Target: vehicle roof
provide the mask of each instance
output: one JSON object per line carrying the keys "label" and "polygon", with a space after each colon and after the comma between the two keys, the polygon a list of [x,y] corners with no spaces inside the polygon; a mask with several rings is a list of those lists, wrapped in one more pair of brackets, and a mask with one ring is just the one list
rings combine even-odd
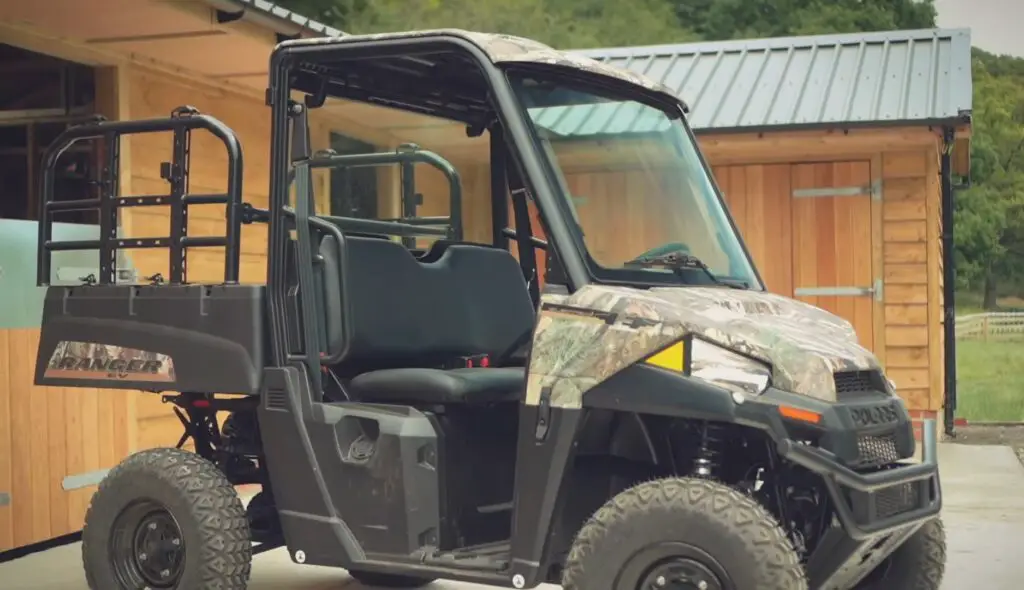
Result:
{"label": "vehicle roof", "polygon": [[662,84],[639,73],[615,66],[581,55],[558,50],[534,40],[505,34],[487,33],[452,28],[438,29],[299,39],[281,42],[278,47],[318,45],[316,44],[341,44],[375,40],[455,36],[469,41],[480,47],[494,64],[511,63],[530,63],[555,65],[610,77],[641,86],[649,90],[665,94],[675,100],[679,100],[674,92]]}

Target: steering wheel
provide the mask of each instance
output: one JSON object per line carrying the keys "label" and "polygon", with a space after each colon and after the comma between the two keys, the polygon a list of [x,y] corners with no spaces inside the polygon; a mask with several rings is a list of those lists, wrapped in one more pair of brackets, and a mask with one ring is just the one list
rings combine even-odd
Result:
{"label": "steering wheel", "polygon": [[679,253],[690,254],[691,250],[687,244],[679,242],[671,242],[647,250],[632,259],[625,262],[624,266],[641,263],[646,258],[673,253]]}

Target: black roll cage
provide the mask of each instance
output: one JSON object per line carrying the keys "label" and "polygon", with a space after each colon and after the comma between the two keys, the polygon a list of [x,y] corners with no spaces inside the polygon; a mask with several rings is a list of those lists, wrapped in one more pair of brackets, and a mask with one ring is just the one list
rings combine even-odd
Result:
{"label": "black roll cage", "polygon": [[[178,285],[187,284],[186,252],[191,247],[223,247],[225,251],[224,284],[237,284],[239,280],[242,207],[243,154],[241,144],[233,131],[215,118],[200,114],[193,106],[183,106],[174,110],[169,118],[110,122],[99,116],[94,122],[70,127],[63,132],[46,148],[41,169],[37,253],[37,286],[48,286],[51,281],[52,253],[59,251],[99,250],[98,274],[81,278],[87,284],[112,285],[117,283],[116,253],[120,249],[168,248],[170,277],[155,275],[149,279],[155,284],[164,283]],[[173,132],[172,160],[161,164],[160,175],[170,183],[169,194],[121,196],[119,171],[121,138],[125,135]],[[101,149],[104,159],[101,179],[97,180],[98,197],[57,202],[54,192],[58,160],[75,142],[102,139]],[[224,193],[194,194],[189,191],[189,159],[192,131],[204,130],[220,140],[227,152],[227,185]],[[171,215],[169,236],[118,239],[120,208],[169,205]],[[98,239],[52,241],[54,214],[63,212],[99,210],[100,232]],[[187,236],[189,205],[225,204],[225,231],[223,236]]]}
{"label": "black roll cage", "polygon": [[[327,96],[355,99],[464,122],[470,128],[491,130],[492,204],[495,245],[506,246],[510,237],[522,246],[547,248],[549,244],[531,236],[528,223],[516,223],[516,232],[507,229],[507,182],[528,186],[542,216],[552,249],[575,249],[570,229],[559,214],[555,186],[541,158],[533,149],[533,137],[503,71],[475,44],[456,35],[440,34],[422,37],[347,41],[286,42],[278,46],[272,54],[267,102],[272,110],[270,171],[269,244],[267,290],[271,336],[271,363],[277,366],[301,364],[320,394],[319,373],[324,360],[320,355],[316,322],[305,317],[317,309],[312,289],[303,289],[300,323],[305,327],[301,352],[289,350],[286,251],[289,218],[296,224],[299,285],[314,285],[311,225],[314,205],[301,198],[293,211],[288,205],[292,171],[300,194],[304,194],[310,167],[340,163],[335,155],[324,161],[309,153],[308,127],[304,124],[307,108],[317,108]],[[356,84],[330,79],[330,64],[345,58],[412,59],[422,53],[449,54],[470,59],[487,81],[487,104],[467,97],[455,97],[465,108],[425,101],[420,106],[411,99],[400,104],[398,98],[376,97]],[[410,223],[408,218],[375,221],[316,216],[337,228],[400,235],[406,234],[427,235],[431,220]],[[590,282],[578,252],[559,255],[571,290]],[[534,256],[520,256],[528,278],[536,274]],[[303,104],[291,99],[294,89],[308,94]],[[536,294],[537,282],[531,279],[531,294]],[[370,154],[364,161],[369,162],[380,156]],[[461,192],[450,196],[461,199]]]}

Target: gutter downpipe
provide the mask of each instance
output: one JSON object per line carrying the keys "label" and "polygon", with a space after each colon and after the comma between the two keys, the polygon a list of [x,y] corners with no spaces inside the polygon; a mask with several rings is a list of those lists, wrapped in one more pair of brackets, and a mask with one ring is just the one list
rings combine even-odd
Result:
{"label": "gutter downpipe", "polygon": [[940,163],[940,182],[942,215],[941,220],[943,272],[943,305],[944,321],[943,325],[944,351],[944,430],[947,436],[955,438],[955,420],[957,404],[957,379],[955,313],[954,210],[955,205],[951,158],[956,130],[950,126],[943,126],[943,146]]}

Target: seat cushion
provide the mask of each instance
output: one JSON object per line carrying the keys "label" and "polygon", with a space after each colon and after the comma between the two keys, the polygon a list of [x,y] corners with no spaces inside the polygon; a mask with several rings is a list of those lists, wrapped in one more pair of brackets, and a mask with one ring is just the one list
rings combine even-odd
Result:
{"label": "seat cushion", "polygon": [[443,404],[454,403],[491,403],[503,401],[514,401],[518,399],[524,386],[525,368],[463,368],[447,370],[424,368],[401,368],[377,370],[361,374],[351,380],[349,388],[356,399],[368,402],[405,402]]}

